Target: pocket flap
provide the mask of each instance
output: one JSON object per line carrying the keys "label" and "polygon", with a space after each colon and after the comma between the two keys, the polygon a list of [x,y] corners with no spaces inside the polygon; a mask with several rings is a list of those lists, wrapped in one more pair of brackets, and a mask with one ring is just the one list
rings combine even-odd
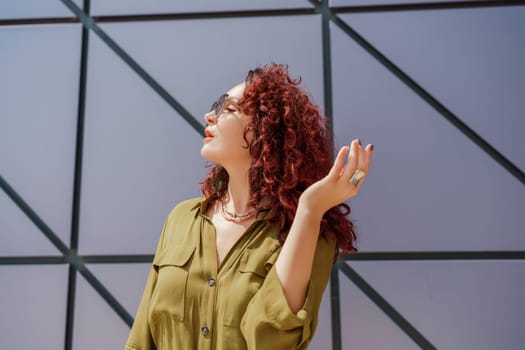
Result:
{"label": "pocket flap", "polygon": [[275,262],[276,258],[273,259],[273,255],[271,251],[262,251],[248,249],[244,251],[240,261],[239,272],[251,272],[256,274],[264,278]]}
{"label": "pocket flap", "polygon": [[153,263],[157,267],[168,265],[172,265],[181,267],[187,264],[191,258],[195,250],[195,246],[176,245],[178,246],[167,247],[158,253],[155,257]]}

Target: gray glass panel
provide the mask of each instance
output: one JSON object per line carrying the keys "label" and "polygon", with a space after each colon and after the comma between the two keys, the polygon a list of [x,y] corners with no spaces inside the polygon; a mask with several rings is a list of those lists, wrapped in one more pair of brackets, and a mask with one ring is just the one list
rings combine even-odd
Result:
{"label": "gray glass panel", "polygon": [[64,330],[66,310],[67,290],[67,266],[0,266],[0,318],[0,349],[64,349]]}
{"label": "gray glass panel", "polygon": [[108,350],[123,349],[129,333],[129,328],[124,322],[99,295],[83,277],[79,275],[77,278],[74,326],[73,349],[78,350],[89,350],[93,349]]}
{"label": "gray glass panel", "polygon": [[525,223],[522,219],[525,197],[525,187],[456,129],[339,29],[332,25],[332,33],[335,130],[336,142],[340,146],[359,136],[364,143],[375,143],[374,157],[369,176],[359,195],[350,201],[353,207],[351,217],[355,218],[362,250],[450,250],[525,249]]}
{"label": "gray glass panel", "polygon": [[133,264],[128,263],[124,264],[89,264],[88,268],[130,314],[134,316],[137,311],[151,265],[150,263],[141,263]]}
{"label": "gray glass panel", "polygon": [[14,189],[65,243],[69,243],[76,134],[79,64],[80,60],[79,54],[80,24],[56,25],[13,27],[4,27],[0,29],[0,91],[0,164],[1,174]]}
{"label": "gray glass panel", "polygon": [[372,350],[381,349],[396,350],[400,349],[407,350],[415,350],[419,348],[407,335],[400,330],[398,326],[394,323],[364,294],[343,273],[339,273],[341,304],[340,312],[341,316],[342,349],[353,349]]}
{"label": "gray glass panel", "polygon": [[307,8],[312,6],[305,0],[288,0],[284,1],[278,0],[253,0],[249,1],[237,0],[217,0],[213,1],[203,0],[181,1],[155,1],[133,0],[114,0],[110,1],[104,0],[94,0],[92,3],[92,13],[97,15],[112,14],[134,14],[157,13],[176,13],[193,12],[226,11],[252,10],[263,9],[290,8]]}
{"label": "gray glass panel", "polygon": [[321,17],[317,15],[255,18],[191,20],[109,24],[104,23],[100,26],[128,53],[200,121],[204,123],[203,116],[219,95],[244,79],[248,70],[260,64],[272,62],[288,64],[292,76],[301,76],[305,88],[312,94],[315,101],[322,106],[323,102],[323,95]]}
{"label": "gray glass panel", "polygon": [[82,207],[80,226],[80,250],[83,254],[120,253],[152,253],[157,242],[164,218],[178,201],[199,195],[197,183],[203,175],[204,163],[199,157],[201,138],[190,126],[124,64],[102,43],[93,37],[91,44],[86,117]]}
{"label": "gray glass panel", "polygon": [[59,251],[51,243],[43,234],[14,203],[1,189],[0,192],[0,256],[35,255],[60,255]]}
{"label": "gray glass panel", "polygon": [[[117,253],[150,253],[154,251],[165,216],[181,200],[201,194],[198,184],[206,172],[200,153],[202,137],[193,129],[102,42],[93,36],[91,41],[86,114],[86,126],[81,221],[79,250],[84,254]],[[322,72],[319,16],[278,18],[106,24],[101,26],[175,98],[204,125],[203,117],[217,97],[245,78],[247,71],[258,64],[272,61],[290,64],[292,76],[301,75],[307,89],[318,103],[322,104]],[[237,45],[230,40],[236,36]]]}
{"label": "gray glass panel", "polygon": [[[71,17],[72,15],[71,11],[59,0],[2,0],[0,3],[0,19],[32,18],[53,17]],[[77,6],[82,7],[82,0],[74,0],[73,2],[77,4]]]}
{"label": "gray glass panel", "polygon": [[482,137],[523,170],[525,169],[525,139],[523,135],[525,128],[525,101],[523,94],[525,87],[525,7],[505,7],[467,10],[449,10],[414,12],[407,12],[349,15],[341,16],[374,45]]}
{"label": "gray glass panel", "polygon": [[523,326],[525,319],[525,305],[523,301],[523,292],[525,288],[525,261],[436,261],[432,262],[422,261],[420,262],[352,262],[351,264],[362,277],[366,280],[439,349],[449,349],[453,350],[470,349],[490,350],[495,349],[520,349],[525,341]]}

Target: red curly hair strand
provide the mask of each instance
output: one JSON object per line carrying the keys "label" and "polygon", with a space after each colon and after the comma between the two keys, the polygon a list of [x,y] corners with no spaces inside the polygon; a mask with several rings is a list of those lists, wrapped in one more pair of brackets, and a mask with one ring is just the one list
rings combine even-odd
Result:
{"label": "red curly hair strand", "polygon": [[[255,69],[249,73],[246,79],[246,87],[239,105],[244,114],[254,116],[244,131],[245,140],[250,133],[249,151],[253,160],[249,172],[249,179],[251,195],[250,204],[261,211],[273,209],[269,222],[279,226],[278,239],[283,243],[294,219],[300,195],[310,185],[327,175],[332,165],[329,139],[325,125],[325,119],[320,114],[319,109],[311,100],[308,94],[298,87],[302,79],[291,79],[286,65],[272,63]],[[350,207],[343,203],[328,210],[323,216],[320,231],[324,237],[336,239],[338,256],[358,251],[355,246],[356,234],[352,223],[347,217],[350,212]],[[201,183],[203,193],[207,201],[222,199],[227,190],[228,175],[225,169],[217,164],[213,164],[207,176]]]}

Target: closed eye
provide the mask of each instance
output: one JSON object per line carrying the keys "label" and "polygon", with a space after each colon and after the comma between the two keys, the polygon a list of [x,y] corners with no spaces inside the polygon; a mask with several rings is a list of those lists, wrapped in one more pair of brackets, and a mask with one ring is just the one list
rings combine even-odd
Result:
{"label": "closed eye", "polygon": [[237,106],[236,106],[232,104],[225,106],[224,110],[229,112],[233,112],[231,113],[238,111],[238,110]]}

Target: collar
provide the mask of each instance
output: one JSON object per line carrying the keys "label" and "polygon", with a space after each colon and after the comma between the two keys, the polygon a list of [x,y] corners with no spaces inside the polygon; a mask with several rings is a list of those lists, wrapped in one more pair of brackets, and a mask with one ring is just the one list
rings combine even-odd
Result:
{"label": "collar", "polygon": [[200,197],[197,202],[190,210],[191,211],[195,211],[195,217],[197,217],[197,215],[201,215],[201,213],[205,213],[206,207],[207,202],[205,197]]}
{"label": "collar", "polygon": [[[199,215],[205,218],[209,219],[205,213],[209,202],[205,197],[201,197],[198,201],[190,210],[191,211],[195,211],[195,218]],[[263,213],[264,214],[255,220],[256,221],[267,221],[273,211],[273,207]]]}

